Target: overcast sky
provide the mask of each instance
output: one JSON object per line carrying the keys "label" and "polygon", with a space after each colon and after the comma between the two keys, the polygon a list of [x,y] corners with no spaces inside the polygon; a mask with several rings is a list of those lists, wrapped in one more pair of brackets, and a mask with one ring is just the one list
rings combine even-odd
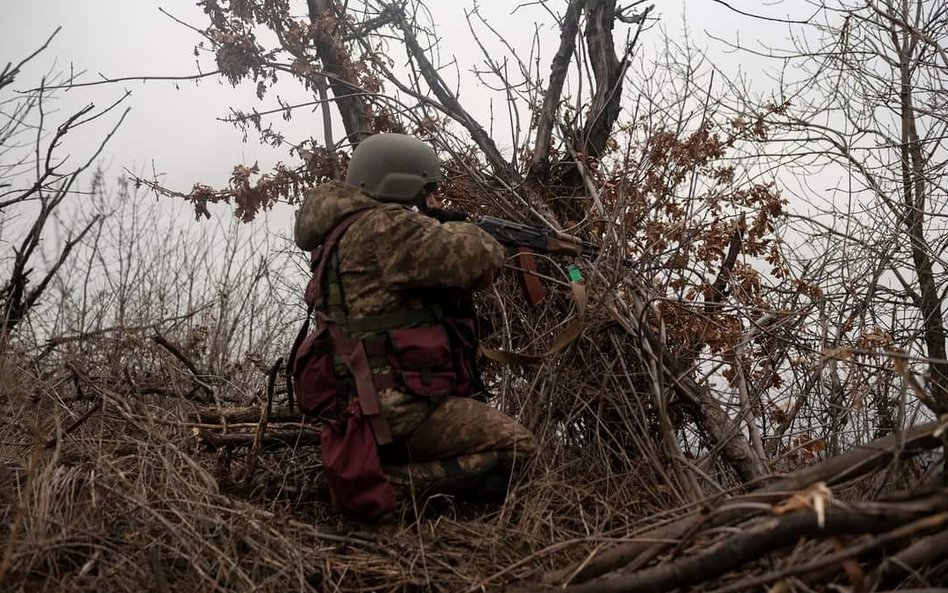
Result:
{"label": "overcast sky", "polygon": [[[100,73],[106,77],[188,75],[198,71],[192,50],[199,37],[159,11],[159,6],[184,21],[204,28],[206,17],[192,1],[168,0],[160,3],[143,0],[2,0],[4,17],[0,22],[0,62],[17,61],[37,48],[58,25],[63,27],[51,46],[15,86],[20,89],[37,82],[45,70],[86,70],[85,80],[95,80]],[[70,91],[61,98],[62,112],[91,101],[104,106],[129,89],[133,94],[128,104],[133,110],[103,159],[116,176],[125,167],[139,171],[164,173],[167,185],[187,191],[194,182],[225,183],[233,163],[258,161],[265,167],[282,157],[281,151],[260,146],[254,137],[245,145],[239,132],[217,119],[227,114],[228,106],[248,106],[254,103],[251,88],[234,89],[218,79],[206,79],[199,84],[156,81],[144,83],[133,81]],[[657,0],[656,14],[671,36],[680,39],[687,27],[696,46],[715,50],[718,63],[733,60],[734,69],[748,58],[722,54],[704,32],[732,38],[739,34],[745,43],[760,37],[773,41],[786,27],[748,19],[711,0]],[[478,53],[463,18],[463,8],[471,7],[471,1],[429,1],[447,54],[457,56],[462,72],[476,66]],[[506,0],[480,0],[481,10],[498,30],[520,47],[528,48],[538,7],[528,8],[511,14],[513,3]],[[804,0],[793,0],[764,6],[757,0],[731,0],[730,5],[748,11],[765,11],[769,16],[801,18],[807,16],[809,4]],[[475,84],[469,80],[462,87],[462,102],[475,113],[485,114],[487,109]],[[547,69],[557,41],[556,30],[545,27],[542,53]],[[643,39],[642,52],[657,52],[661,35],[656,28]],[[66,143],[66,150],[81,152],[93,138],[76,135]],[[281,87],[279,91],[283,97],[292,92]],[[299,0],[299,11],[303,14],[305,4]],[[308,125],[304,120],[293,125]]]}

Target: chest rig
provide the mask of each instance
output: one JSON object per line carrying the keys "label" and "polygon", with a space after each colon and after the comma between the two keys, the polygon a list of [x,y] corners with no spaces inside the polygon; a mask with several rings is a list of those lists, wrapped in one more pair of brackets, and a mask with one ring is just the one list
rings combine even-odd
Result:
{"label": "chest rig", "polygon": [[[291,400],[295,397],[303,414],[326,420],[332,420],[344,414],[350,402],[357,401],[361,415],[367,418],[378,444],[383,445],[392,441],[392,435],[379,405],[378,394],[385,389],[394,389],[422,397],[467,396],[482,388],[476,366],[477,336],[472,312],[459,312],[455,302],[438,302],[437,298],[420,301],[416,308],[407,308],[378,316],[348,317],[337,245],[345,232],[360,219],[371,212],[370,208],[349,215],[334,228],[320,247],[313,251],[311,261],[312,276],[305,293],[309,313],[293,347],[288,368],[288,384]],[[309,331],[310,320],[316,322],[313,331]]]}

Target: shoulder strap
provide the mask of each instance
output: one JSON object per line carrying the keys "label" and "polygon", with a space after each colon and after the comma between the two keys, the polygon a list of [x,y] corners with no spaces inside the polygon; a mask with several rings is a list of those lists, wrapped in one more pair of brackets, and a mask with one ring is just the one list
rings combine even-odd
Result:
{"label": "shoulder strap", "polygon": [[323,306],[323,312],[340,325],[348,326],[348,319],[345,302],[342,280],[339,273],[340,265],[339,248],[332,253],[326,266],[322,283],[324,296],[321,302]]}
{"label": "shoulder strap", "polygon": [[323,282],[327,264],[334,251],[339,240],[348,228],[358,220],[369,212],[373,208],[368,208],[350,214],[335,226],[320,246],[311,253],[311,265],[312,277],[306,291],[305,298],[310,312],[322,300]]}
{"label": "shoulder strap", "polygon": [[290,352],[286,369],[285,377],[287,388],[287,401],[290,412],[294,407],[293,376],[296,364],[296,356],[301,345],[309,331],[309,324],[315,307],[322,299],[322,281],[327,262],[334,251],[339,240],[349,227],[373,208],[366,208],[349,215],[335,226],[320,246],[311,252],[311,269],[313,273],[304,295],[304,299],[307,304],[307,313],[306,318],[299,331]]}

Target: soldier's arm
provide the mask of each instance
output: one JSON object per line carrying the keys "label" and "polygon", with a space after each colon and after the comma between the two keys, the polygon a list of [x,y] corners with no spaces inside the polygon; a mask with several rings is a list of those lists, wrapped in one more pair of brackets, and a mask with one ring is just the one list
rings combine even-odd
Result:
{"label": "soldier's arm", "polygon": [[502,267],[505,253],[503,247],[492,237],[473,224],[465,222],[450,222],[441,224],[430,218],[406,209],[384,209],[378,223],[386,228],[378,235],[386,237],[375,249],[385,283],[401,289],[450,288],[473,290],[487,286]]}

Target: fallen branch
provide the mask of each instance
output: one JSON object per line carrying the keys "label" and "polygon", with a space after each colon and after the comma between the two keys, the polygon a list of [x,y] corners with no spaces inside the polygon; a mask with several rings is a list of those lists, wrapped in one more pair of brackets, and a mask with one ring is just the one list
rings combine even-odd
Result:
{"label": "fallen branch", "polygon": [[654,540],[679,540],[689,533],[694,533],[700,528],[720,525],[751,516],[754,511],[748,510],[747,503],[775,502],[786,497],[786,493],[802,490],[818,482],[824,482],[831,486],[862,477],[898,458],[905,459],[942,445],[940,439],[934,436],[940,425],[937,421],[912,428],[904,432],[892,434],[789,475],[753,492],[724,501],[712,513],[686,516],[672,523],[633,536],[646,540],[621,545],[603,551],[581,565],[554,572],[543,579],[548,584],[569,582],[580,583],[626,566],[643,556],[646,561],[637,563],[637,568],[654,558],[670,545],[666,543],[654,544]]}
{"label": "fallen branch", "polygon": [[262,404],[261,411],[261,417],[255,431],[254,438],[251,449],[250,464],[245,479],[248,484],[254,475],[259,457],[257,457],[262,447],[264,437],[266,433],[272,406],[276,380],[283,363],[283,359],[281,356],[269,371],[267,393],[267,400]]}
{"label": "fallen branch", "polygon": [[787,577],[809,573],[823,568],[841,563],[848,559],[859,557],[867,552],[917,536],[934,531],[943,530],[948,524],[948,513],[943,512],[936,515],[921,518],[907,525],[902,526],[860,545],[853,546],[839,552],[799,565],[775,571],[756,577],[748,578],[724,587],[713,590],[712,593],[736,593],[754,588]]}
{"label": "fallen branch", "polygon": [[883,561],[870,577],[873,583],[886,583],[894,585],[897,578],[903,578],[925,567],[948,558],[948,530],[919,540],[895,555]]}
{"label": "fallen branch", "polygon": [[[320,444],[320,434],[314,426],[314,430],[274,430],[266,432],[260,439],[260,450],[271,450],[286,447],[313,446]],[[249,433],[232,433],[224,434],[201,428],[193,428],[194,435],[203,443],[212,449],[235,448],[253,448],[257,435]]]}
{"label": "fallen branch", "polygon": [[625,591],[646,591],[660,592],[701,583],[724,574],[748,562],[759,560],[763,555],[794,544],[804,538],[823,538],[840,535],[885,534],[866,543],[806,564],[773,572],[718,589],[715,593],[729,593],[746,590],[796,574],[802,574],[861,554],[886,544],[943,528],[948,522],[948,492],[942,491],[933,496],[924,514],[914,506],[906,508],[898,502],[886,504],[853,505],[849,508],[832,508],[825,512],[825,523],[821,528],[817,514],[810,510],[799,511],[766,521],[751,530],[725,539],[706,552],[657,566],[626,576],[596,580],[564,588],[567,593],[617,593]]}
{"label": "fallen branch", "polygon": [[[249,423],[255,424],[260,422],[261,409],[257,407],[240,407],[223,409],[211,408],[198,411],[197,416],[200,423],[207,424],[220,424],[222,420],[228,424]],[[307,423],[307,418],[298,411],[292,411],[285,407],[277,407],[272,409],[269,415],[269,421],[278,423],[293,422],[302,424]]]}
{"label": "fallen branch", "polygon": [[45,444],[45,449],[52,449],[62,438],[76,430],[81,426],[98,411],[102,408],[103,400],[100,396],[96,401],[84,414],[74,421],[71,425],[64,429],[60,435],[54,436],[48,439]]}
{"label": "fallen branch", "polygon": [[206,394],[206,398],[201,399],[202,403],[209,403],[214,397],[214,390],[202,379],[207,375],[199,371],[195,364],[175,345],[166,339],[160,334],[156,333],[152,338],[154,342],[161,346],[171,354],[185,366],[191,374],[193,378],[198,385],[200,390]]}

